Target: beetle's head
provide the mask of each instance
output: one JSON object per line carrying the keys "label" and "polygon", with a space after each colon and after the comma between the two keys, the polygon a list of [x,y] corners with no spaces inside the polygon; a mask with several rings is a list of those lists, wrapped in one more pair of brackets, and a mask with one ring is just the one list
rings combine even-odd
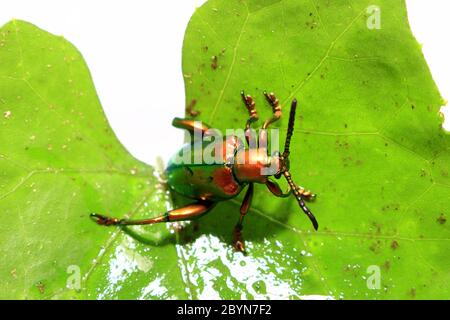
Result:
{"label": "beetle's head", "polygon": [[302,195],[300,192],[300,187],[295,184],[293,180],[289,171],[290,169],[290,163],[289,159],[290,151],[290,142],[293,134],[295,121],[295,116],[297,104],[297,100],[295,99],[292,101],[289,119],[288,128],[284,149],[283,153],[281,154],[278,153],[279,169],[277,173],[273,176],[278,179],[283,175],[286,179],[292,192],[304,213],[308,216],[316,230],[318,229],[318,224],[314,216],[311,212],[306,206],[303,200]]}

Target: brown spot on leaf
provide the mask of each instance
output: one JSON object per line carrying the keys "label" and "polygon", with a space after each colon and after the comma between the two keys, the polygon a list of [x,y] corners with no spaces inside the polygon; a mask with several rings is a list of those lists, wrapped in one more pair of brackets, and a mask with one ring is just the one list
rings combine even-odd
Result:
{"label": "brown spot on leaf", "polygon": [[195,105],[197,104],[197,100],[196,99],[192,99],[188,106],[186,108],[186,112],[189,116],[193,117],[197,117],[201,112],[197,110],[194,110]]}
{"label": "brown spot on leaf", "polygon": [[377,241],[372,243],[372,244],[369,248],[371,251],[375,253],[379,253],[380,251],[381,243],[378,239]]}
{"label": "brown spot on leaf", "polygon": [[45,284],[41,281],[37,282],[35,285],[38,289],[41,294],[44,294],[45,292]]}
{"label": "brown spot on leaf", "polygon": [[380,234],[381,232],[382,224],[375,222],[372,223],[372,224],[376,229],[377,234]]}
{"label": "brown spot on leaf", "polygon": [[438,218],[437,217],[437,222],[442,225],[446,223],[447,220],[445,215],[442,212]]}
{"label": "brown spot on leaf", "polygon": [[213,57],[212,55],[211,62],[211,67],[214,71],[215,70],[218,68],[218,58],[215,54]]}
{"label": "brown spot on leaf", "polygon": [[391,203],[393,204],[387,204],[382,207],[382,210],[383,212],[391,210],[398,211],[399,211],[400,207],[400,204],[396,203]]}
{"label": "brown spot on leaf", "polygon": [[313,29],[318,26],[318,23],[313,19],[314,20],[308,21],[305,23],[307,27],[310,27],[308,28]]}
{"label": "brown spot on leaf", "polygon": [[397,250],[395,249],[399,248],[399,243],[395,240],[393,240],[391,244],[391,248],[394,250]]}

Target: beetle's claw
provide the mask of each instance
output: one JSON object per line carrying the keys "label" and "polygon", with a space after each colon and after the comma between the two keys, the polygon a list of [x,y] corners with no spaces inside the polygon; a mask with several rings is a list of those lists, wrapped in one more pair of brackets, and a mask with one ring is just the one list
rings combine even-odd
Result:
{"label": "beetle's claw", "polygon": [[116,219],[117,218],[112,218],[102,215],[95,213],[91,213],[90,216],[97,224],[105,226],[117,225],[120,224],[120,220]]}
{"label": "beetle's claw", "polygon": [[246,254],[245,247],[245,243],[243,239],[241,231],[237,229],[235,229],[233,237],[233,245],[235,250],[239,252],[241,252],[245,255]]}
{"label": "beetle's claw", "polygon": [[298,191],[304,200],[311,202],[315,200],[316,198],[316,194],[312,193],[312,192],[301,187],[298,187]]}
{"label": "beetle's claw", "polygon": [[241,241],[237,241],[234,243],[234,247],[236,251],[241,252],[244,254],[246,254],[244,241],[243,240]]}

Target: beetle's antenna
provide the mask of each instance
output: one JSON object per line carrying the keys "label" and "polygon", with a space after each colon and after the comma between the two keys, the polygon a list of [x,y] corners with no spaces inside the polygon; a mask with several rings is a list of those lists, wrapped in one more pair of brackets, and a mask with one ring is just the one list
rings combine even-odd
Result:
{"label": "beetle's antenna", "polygon": [[311,211],[309,210],[304,201],[298,187],[297,187],[293,181],[289,172],[290,171],[284,171],[283,174],[285,177],[295,197],[304,213],[306,214],[311,221],[316,231],[318,228],[318,223],[315,217]]}
{"label": "beetle's antenna", "polygon": [[[311,221],[316,231],[318,228],[318,222],[313,214],[306,205],[303,199],[302,194],[299,187],[294,183],[286,165],[284,165],[284,169],[279,173],[284,175],[290,187],[292,192],[301,208]],[[292,102],[291,107],[288,125],[288,129],[286,138],[284,151],[282,156],[284,161],[288,161],[288,158],[290,154],[290,144],[292,136],[294,131],[295,117],[297,104],[297,100],[295,98]]]}
{"label": "beetle's antenna", "polygon": [[291,106],[289,119],[288,126],[287,136],[286,136],[284,152],[283,151],[283,156],[285,159],[289,157],[290,152],[289,150],[290,146],[290,142],[293,134],[294,129],[295,117],[296,109],[297,105],[297,101],[295,98],[292,102]]}

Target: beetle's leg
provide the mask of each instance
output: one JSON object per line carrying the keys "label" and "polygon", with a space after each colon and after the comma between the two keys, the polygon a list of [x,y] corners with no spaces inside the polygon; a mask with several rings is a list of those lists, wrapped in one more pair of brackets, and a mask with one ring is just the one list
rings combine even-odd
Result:
{"label": "beetle's leg", "polygon": [[262,128],[266,129],[273,123],[277,121],[281,118],[282,113],[281,109],[282,109],[278,99],[276,97],[274,93],[270,93],[264,92],[266,99],[271,106],[273,111],[273,117],[265,121]]}
{"label": "beetle's leg", "polygon": [[289,190],[285,193],[284,194],[280,186],[275,182],[268,179],[267,178],[266,185],[268,188],[275,196],[283,198],[289,197],[291,194],[292,189],[289,186]]}
{"label": "beetle's leg", "polygon": [[241,96],[246,107],[249,113],[249,117],[247,121],[245,129],[248,130],[253,122],[258,121],[259,117],[256,110],[256,104],[253,99],[251,95],[246,95],[244,91],[241,91]]}
{"label": "beetle's leg", "polygon": [[[266,185],[268,188],[275,196],[283,198],[289,197],[292,193],[292,190],[289,186],[289,190],[285,193],[281,190],[280,186],[275,182],[268,179],[266,183]],[[312,201],[315,199],[316,195],[302,187],[298,187],[297,190],[302,197],[303,198],[307,201]]]}
{"label": "beetle's leg", "polygon": [[307,201],[311,201],[315,200],[316,196],[317,195],[311,192],[311,191],[304,188],[300,186],[297,189],[297,190],[302,197],[303,198]]}
{"label": "beetle's leg", "polygon": [[172,122],[172,125],[177,128],[186,130],[192,135],[190,136],[195,136],[194,133],[197,130],[202,132],[202,135],[206,133],[210,128],[209,126],[200,121],[190,119],[178,118],[174,118]]}
{"label": "beetle's leg", "polygon": [[250,95],[246,95],[244,91],[241,91],[241,96],[244,103],[248,111],[249,115],[249,117],[246,123],[245,130],[245,134],[248,145],[250,143],[249,140],[251,124],[259,119],[259,117],[256,110],[256,105],[253,99]]}
{"label": "beetle's leg", "polygon": [[100,225],[108,226],[115,225],[121,226],[134,225],[143,225],[159,223],[166,222],[170,222],[188,220],[198,217],[208,212],[215,204],[214,202],[204,201],[199,201],[199,202],[180,208],[169,211],[162,215],[158,217],[146,219],[138,220],[132,220],[112,218],[98,214],[92,212],[91,217]]}
{"label": "beetle's leg", "polygon": [[253,183],[250,183],[246,193],[242,204],[240,210],[240,215],[239,220],[234,229],[233,234],[233,243],[234,247],[236,250],[241,252],[245,252],[245,245],[242,234],[243,224],[243,220],[251,205],[252,200],[254,191],[254,187]]}
{"label": "beetle's leg", "polygon": [[273,123],[280,119],[280,118],[282,114],[281,110],[281,106],[279,103],[279,101],[274,94],[275,93],[270,93],[264,92],[266,99],[271,106],[273,111],[273,117],[265,121],[261,130],[260,129],[259,137],[258,142],[259,140],[259,148],[267,150],[268,137],[267,128]]}

